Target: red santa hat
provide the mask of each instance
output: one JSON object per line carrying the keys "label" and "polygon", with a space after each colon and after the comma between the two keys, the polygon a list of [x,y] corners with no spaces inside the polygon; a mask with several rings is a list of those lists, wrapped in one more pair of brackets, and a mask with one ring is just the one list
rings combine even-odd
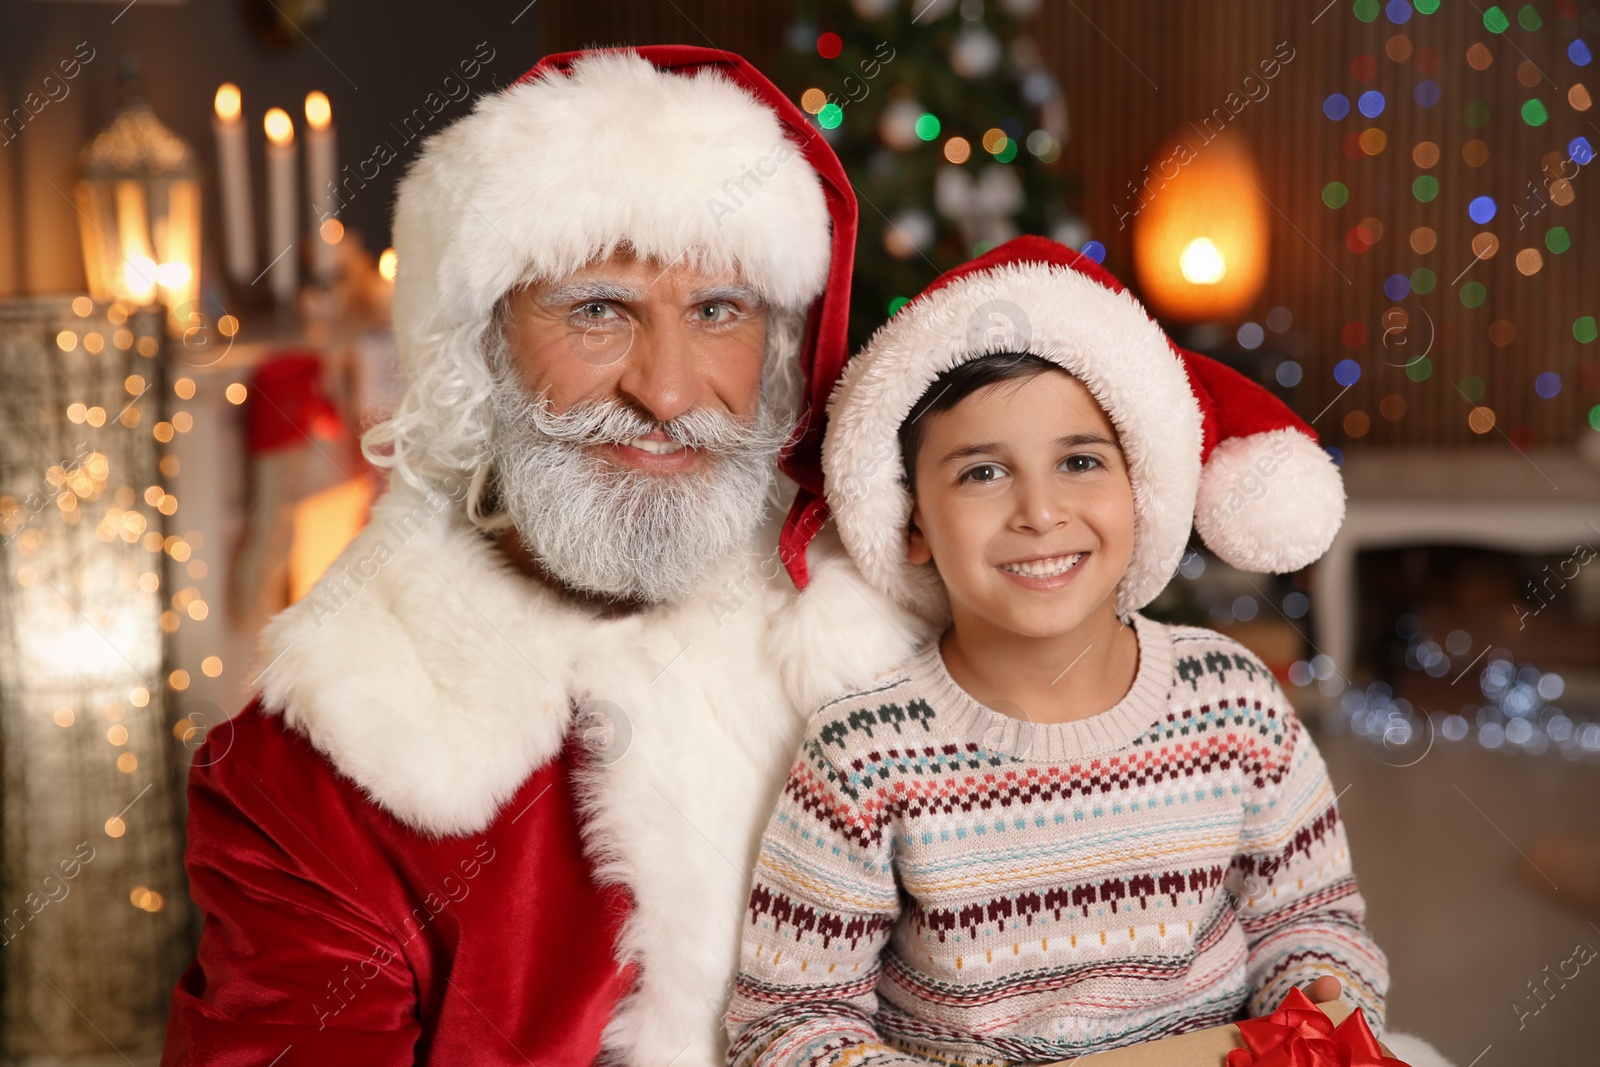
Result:
{"label": "red santa hat", "polygon": [[[712,271],[735,266],[770,305],[806,316],[797,358],[803,375],[799,429],[779,465],[800,487],[786,535],[786,561],[797,585],[805,585],[804,545],[824,517],[820,452],[825,403],[845,360],[849,285],[857,227],[857,202],[839,161],[802,111],[742,57],[722,50],[677,45],[573,52],[548,56],[505,91],[479,99],[472,113],[430,139],[399,187],[394,226],[397,255],[395,330],[412,389],[468,406],[488,388],[480,342],[500,298],[521,283],[560,278],[622,247],[663,263],[689,261]],[[471,464],[474,441],[463,438],[443,463]],[[395,435],[397,452],[406,446],[403,425]]]}
{"label": "red santa hat", "polygon": [[913,504],[903,481],[897,431],[917,401],[942,373],[968,360],[993,352],[1027,352],[1053,361],[1088,388],[1115,427],[1129,468],[1136,513],[1131,563],[1118,588],[1117,611],[1123,618],[1152,601],[1169,581],[1184,553],[1192,524],[1210,549],[1231,565],[1247,571],[1283,573],[1304,567],[1327,550],[1343,518],[1345,501],[1341,475],[1309,426],[1265,388],[1228,367],[1175,345],[1115,278],[1089,258],[1051,240],[1025,235],[943,275],[881,327],[848,365],[832,397],[823,460],[830,505],[847,548],[870,584],[928,618],[942,618],[948,609],[933,568],[906,562],[906,532]]}

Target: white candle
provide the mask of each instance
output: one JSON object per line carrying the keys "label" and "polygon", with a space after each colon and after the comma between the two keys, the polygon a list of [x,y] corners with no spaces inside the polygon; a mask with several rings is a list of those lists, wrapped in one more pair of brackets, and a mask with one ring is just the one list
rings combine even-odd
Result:
{"label": "white candle", "polygon": [[241,95],[237,86],[226,82],[216,92],[214,128],[217,151],[217,168],[225,247],[225,260],[228,276],[237,285],[248,285],[257,273],[255,238],[251,209],[250,179],[246,130],[241,115]]}
{"label": "white candle", "polygon": [[269,285],[274,298],[281,304],[292,303],[298,288],[298,260],[296,247],[299,231],[296,184],[297,154],[292,121],[284,110],[274,107],[266,113],[264,124],[267,137],[268,217],[268,255],[273,257],[269,271]]}
{"label": "white candle", "polygon": [[334,217],[337,208],[333,188],[337,173],[337,159],[335,129],[331,121],[331,107],[328,97],[318,90],[306,95],[305,112],[307,123],[307,173],[308,203],[312,217],[312,272],[320,284],[327,285],[333,283],[337,270],[337,244],[343,233],[343,228]]}

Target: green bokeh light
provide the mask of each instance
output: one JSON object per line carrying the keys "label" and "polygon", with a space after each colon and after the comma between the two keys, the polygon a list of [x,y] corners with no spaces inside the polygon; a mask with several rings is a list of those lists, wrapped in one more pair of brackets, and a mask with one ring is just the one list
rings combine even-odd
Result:
{"label": "green bokeh light", "polygon": [[1546,246],[1552,253],[1559,254],[1563,253],[1571,247],[1571,240],[1567,230],[1563,227],[1557,226],[1548,230],[1545,239]]}
{"label": "green bokeh light", "polygon": [[1412,291],[1421,295],[1427,295],[1434,289],[1436,282],[1436,276],[1430,268],[1420,267],[1413,271],[1410,276],[1410,283]]}
{"label": "green bokeh light", "polygon": [[1468,308],[1477,308],[1483,304],[1487,295],[1486,287],[1481,283],[1474,281],[1463,285],[1460,294],[1461,303]]}
{"label": "green bokeh light", "polygon": [[890,299],[887,304],[886,309],[888,316],[892,317],[902,308],[910,302],[908,298],[901,296],[897,296]]}
{"label": "green bokeh light", "polygon": [[924,113],[915,121],[914,128],[917,136],[924,141],[932,141],[938,137],[941,129],[940,123],[937,117],[930,113]]}
{"label": "green bokeh light", "polygon": [[1431,360],[1424,356],[1413,361],[1406,366],[1406,374],[1413,382],[1421,382],[1427,380],[1431,375],[1433,368]]}
{"label": "green bokeh light", "polygon": [[999,152],[994,154],[994,158],[998,161],[1004,163],[1008,163],[1014,160],[1018,153],[1018,145],[1016,141],[1008,138],[1006,144]]}
{"label": "green bokeh light", "polygon": [[1538,98],[1533,98],[1522,104],[1521,115],[1525,123],[1532,127],[1542,126],[1549,118],[1546,108]]}
{"label": "green bokeh light", "polygon": [[1418,12],[1425,15],[1430,15],[1437,11],[1440,5],[1440,0],[1413,0],[1413,5]]}
{"label": "green bokeh light", "polygon": [[1433,175],[1422,175],[1415,179],[1412,185],[1413,194],[1416,200],[1425,203],[1432,201],[1439,194],[1439,182]]}
{"label": "green bokeh light", "polygon": [[1362,22],[1372,22],[1377,18],[1381,8],[1379,0],[1355,0],[1352,8],[1354,16]]}
{"label": "green bokeh light", "polygon": [[1504,33],[1509,27],[1510,21],[1505,12],[1498,6],[1492,6],[1483,13],[1483,24],[1490,32],[1498,34]]}
{"label": "green bokeh light", "polygon": [[1329,209],[1337,209],[1343,207],[1348,201],[1349,195],[1347,187],[1341,182],[1335,181],[1327,184],[1322,191],[1322,200]]}
{"label": "green bokeh light", "polygon": [[1573,335],[1581,343],[1591,343],[1597,338],[1597,326],[1595,318],[1591,316],[1582,316],[1573,323]]}
{"label": "green bokeh light", "polygon": [[1531,5],[1525,5],[1518,12],[1518,23],[1525,30],[1531,32],[1536,31],[1542,27],[1542,20],[1536,9]]}
{"label": "green bokeh light", "polygon": [[1475,404],[1483,397],[1485,390],[1485,384],[1482,378],[1474,374],[1463,379],[1459,384],[1460,391],[1469,401]]}
{"label": "green bokeh light", "polygon": [[1473,101],[1467,105],[1464,111],[1464,118],[1468,125],[1474,129],[1479,129],[1486,125],[1490,118],[1490,111],[1487,105],[1481,101]]}

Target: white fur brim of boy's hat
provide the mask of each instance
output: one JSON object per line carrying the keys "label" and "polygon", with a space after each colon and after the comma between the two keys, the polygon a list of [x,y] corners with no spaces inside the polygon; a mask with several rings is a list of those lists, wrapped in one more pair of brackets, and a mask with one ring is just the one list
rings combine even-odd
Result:
{"label": "white fur brim of boy's hat", "polygon": [[1110,274],[1079,253],[1044,238],[1021,236],[942,276],[880,328],[846,367],[831,399],[823,459],[828,501],[845,546],[869,583],[927,619],[948,618],[946,597],[932,565],[911,565],[905,557],[912,500],[903,482],[898,429],[931,384],[947,370],[984,354],[1023,351],[1050,360],[1084,384],[1111,420],[1127,463],[1134,497],[1133,552],[1117,591],[1116,613],[1124,618],[1152,601],[1171,579],[1196,523],[1208,547],[1241,570],[1281,573],[1301,568],[1325,552],[1344,515],[1341,475],[1308,427],[1265,389],[1215,361],[1177,349],[1144,309]]}

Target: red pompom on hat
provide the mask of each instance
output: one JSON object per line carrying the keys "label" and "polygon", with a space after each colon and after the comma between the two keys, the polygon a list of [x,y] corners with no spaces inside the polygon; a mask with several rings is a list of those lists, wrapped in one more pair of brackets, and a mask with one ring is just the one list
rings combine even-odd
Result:
{"label": "red pompom on hat", "polygon": [[831,399],[823,459],[828,501],[845,545],[870,584],[927,618],[942,618],[948,609],[934,569],[906,562],[906,533],[913,502],[901,479],[898,428],[930,385],[949,369],[987,353],[1027,352],[1053,361],[1087,387],[1115,426],[1129,469],[1136,509],[1133,555],[1118,590],[1117,614],[1124,618],[1148,604],[1167,585],[1185,551],[1192,525],[1218,557],[1243,571],[1285,573],[1304,567],[1325,553],[1344,517],[1345,499],[1341,475],[1309,425],[1265,388],[1219,362],[1176,346],[1115,277],[1084,255],[1049,239],[1024,235],[944,274],[890,319],[849,363]]}

